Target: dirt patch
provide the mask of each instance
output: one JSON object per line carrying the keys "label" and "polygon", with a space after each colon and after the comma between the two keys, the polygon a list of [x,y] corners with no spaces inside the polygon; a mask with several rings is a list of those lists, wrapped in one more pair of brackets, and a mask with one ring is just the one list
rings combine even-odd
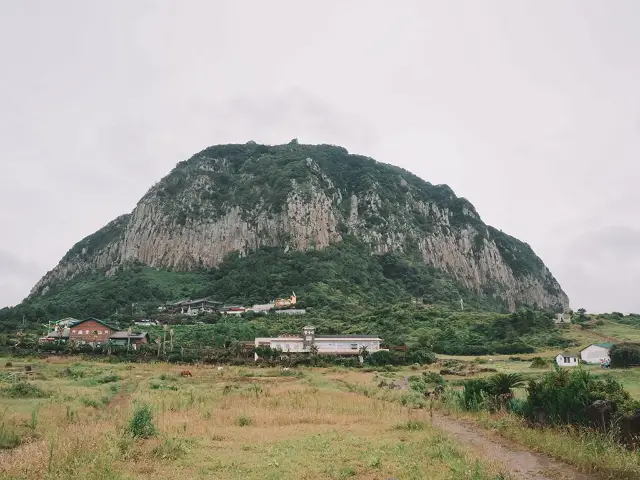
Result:
{"label": "dirt patch", "polygon": [[491,438],[476,425],[444,415],[433,413],[433,425],[446,432],[459,441],[468,446],[483,458],[499,462],[507,467],[512,478],[519,480],[599,480],[599,477],[581,473],[564,464],[544,455],[519,449],[514,446],[507,446]]}

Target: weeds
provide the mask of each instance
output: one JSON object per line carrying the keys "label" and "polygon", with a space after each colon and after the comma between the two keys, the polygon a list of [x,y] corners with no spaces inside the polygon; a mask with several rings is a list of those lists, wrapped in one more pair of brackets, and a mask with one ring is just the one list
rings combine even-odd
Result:
{"label": "weeds", "polygon": [[30,383],[24,382],[20,382],[7,387],[3,388],[0,392],[3,396],[11,398],[46,398],[50,396],[50,393],[45,391],[34,385]]}
{"label": "weeds", "polygon": [[21,437],[10,427],[3,423],[0,427],[0,449],[11,449],[16,447],[20,445],[22,441]]}
{"label": "weeds", "polygon": [[413,431],[421,431],[427,428],[427,424],[423,422],[414,420],[409,420],[409,421],[396,425],[395,428],[396,430]]}
{"label": "weeds", "polygon": [[187,447],[188,443],[186,440],[173,437],[169,438],[164,438],[162,442],[152,450],[152,455],[156,458],[164,460],[176,460],[188,454],[188,449]]}
{"label": "weeds", "polygon": [[121,380],[121,377],[117,375],[111,374],[112,375],[107,375],[96,379],[96,383],[99,384],[104,384],[116,382]]}
{"label": "weeds", "polygon": [[69,367],[68,367],[64,369],[58,374],[59,377],[66,378],[73,378],[71,379],[77,380],[85,377],[85,371],[81,369],[73,369]]}
{"label": "weeds", "polygon": [[67,405],[66,408],[66,418],[67,422],[72,423],[77,419],[77,413],[69,406],[71,405]]}
{"label": "weeds", "polygon": [[237,426],[243,427],[248,426],[249,426],[253,423],[252,418],[248,416],[243,415],[238,417],[237,417],[235,422]]}
{"label": "weeds", "polygon": [[151,383],[150,385],[150,389],[155,390],[161,390],[178,391],[179,387],[175,385],[171,385],[161,384]]}
{"label": "weeds", "polygon": [[26,423],[26,426],[30,429],[35,432],[36,429],[38,424],[38,415],[39,407],[36,407],[31,413],[30,421]]}
{"label": "weeds", "polygon": [[88,407],[92,407],[98,409],[101,407],[101,403],[96,400],[85,396],[81,396],[83,397],[80,397],[80,401],[84,406]]}

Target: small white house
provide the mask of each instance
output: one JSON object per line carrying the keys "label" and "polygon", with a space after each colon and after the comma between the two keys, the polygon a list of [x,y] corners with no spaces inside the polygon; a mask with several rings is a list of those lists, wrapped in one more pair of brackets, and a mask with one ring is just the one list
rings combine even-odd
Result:
{"label": "small white house", "polygon": [[576,367],[579,363],[577,354],[568,352],[561,352],[556,357],[556,362],[558,366],[563,367]]}
{"label": "small white house", "polygon": [[610,357],[609,353],[614,344],[612,343],[601,343],[599,344],[594,344],[590,345],[581,351],[580,355],[583,362],[593,364],[599,364],[610,361]]}
{"label": "small white house", "polygon": [[571,324],[571,315],[568,313],[558,313],[554,321],[556,325],[557,324]]}

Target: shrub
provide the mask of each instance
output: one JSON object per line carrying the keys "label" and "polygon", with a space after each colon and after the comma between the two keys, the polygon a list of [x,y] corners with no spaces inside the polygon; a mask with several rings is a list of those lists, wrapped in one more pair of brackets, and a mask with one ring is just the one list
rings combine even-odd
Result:
{"label": "shrub", "polygon": [[423,372],[422,377],[424,382],[428,384],[435,385],[442,385],[446,383],[446,381],[443,376],[436,372]]}
{"label": "shrub", "polygon": [[491,394],[492,387],[486,379],[472,379],[465,382],[462,393],[462,397],[463,405],[466,410],[477,411],[482,407],[485,397]]}
{"label": "shrub", "polygon": [[613,346],[610,351],[610,366],[616,368],[628,368],[636,365],[640,365],[640,344],[636,343],[621,343]]}
{"label": "shrub", "polygon": [[83,378],[85,375],[85,371],[81,369],[72,369],[68,367],[67,367],[58,374],[59,377],[64,377],[76,379]]}
{"label": "shrub", "polygon": [[548,364],[547,365],[547,361],[540,357],[534,357],[531,362],[530,368],[546,368]]}
{"label": "shrub", "polygon": [[571,372],[557,368],[553,372],[549,372],[539,381],[530,380],[527,387],[528,396],[522,407],[522,414],[531,421],[547,423],[554,425],[560,424],[589,425],[590,421],[587,415],[587,409],[595,400],[608,400],[614,403],[620,414],[633,411],[637,406],[619,382],[609,376],[596,378],[587,371],[578,369]]}
{"label": "shrub", "polygon": [[7,387],[2,389],[2,395],[6,397],[13,398],[46,398],[50,396],[50,393],[44,391],[35,385],[25,382],[20,382]]}
{"label": "shrub", "polygon": [[156,428],[153,422],[153,416],[150,405],[141,405],[136,408],[128,426],[128,430],[131,435],[136,438],[149,438],[156,435]]}

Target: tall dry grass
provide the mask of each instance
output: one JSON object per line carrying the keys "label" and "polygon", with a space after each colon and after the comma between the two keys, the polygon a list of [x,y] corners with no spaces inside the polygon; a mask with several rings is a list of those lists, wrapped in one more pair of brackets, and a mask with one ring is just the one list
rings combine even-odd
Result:
{"label": "tall dry grass", "polygon": [[[490,480],[499,476],[501,467],[483,462],[430,426],[424,412],[411,410],[396,402],[390,402],[337,388],[332,378],[344,374],[339,371],[310,370],[292,375],[273,369],[193,368],[193,378],[180,378],[176,368],[162,364],[126,366],[75,362],[73,371],[83,371],[72,378],[58,374],[71,363],[57,362],[35,365],[44,378],[37,384],[51,393],[51,398],[26,401],[10,415],[15,426],[33,422],[32,410],[38,406],[37,422],[32,435],[16,448],[0,452],[0,476],[4,478],[37,479],[81,479],[94,480],[166,477],[176,479],[213,478],[226,479],[367,479],[378,478]],[[137,438],[131,434],[130,421],[136,409],[143,405],[150,406],[153,433],[146,438]],[[107,374],[121,377],[117,382],[101,383],[95,378],[104,378]],[[83,401],[83,397],[106,400],[95,403]],[[0,397],[0,406],[13,401]]]}

